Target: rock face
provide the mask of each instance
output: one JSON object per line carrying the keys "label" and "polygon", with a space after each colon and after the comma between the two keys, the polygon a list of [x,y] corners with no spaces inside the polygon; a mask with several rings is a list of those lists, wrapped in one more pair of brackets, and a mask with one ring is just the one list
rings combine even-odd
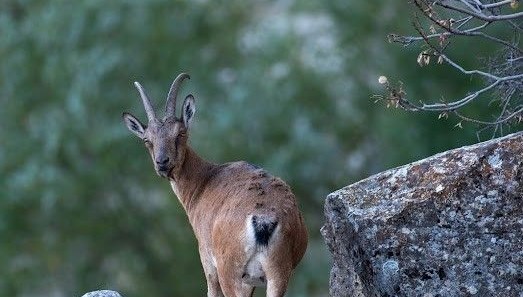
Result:
{"label": "rock face", "polygon": [[98,290],[100,291],[95,291],[84,294],[82,297],[122,297],[118,292],[109,290]]}
{"label": "rock face", "polygon": [[330,296],[423,296],[427,297],[468,296],[510,296],[523,297],[523,132],[482,143],[449,151],[397,168],[380,173],[328,195],[325,206],[326,222],[322,229],[322,233],[332,254],[334,263],[330,278]]}

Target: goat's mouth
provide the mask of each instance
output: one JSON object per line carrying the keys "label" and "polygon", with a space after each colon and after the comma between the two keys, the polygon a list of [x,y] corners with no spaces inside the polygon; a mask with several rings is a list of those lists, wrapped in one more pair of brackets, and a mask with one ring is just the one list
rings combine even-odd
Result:
{"label": "goat's mouth", "polygon": [[158,166],[156,169],[157,172],[159,176],[166,178],[168,178],[172,171],[173,167],[169,166]]}

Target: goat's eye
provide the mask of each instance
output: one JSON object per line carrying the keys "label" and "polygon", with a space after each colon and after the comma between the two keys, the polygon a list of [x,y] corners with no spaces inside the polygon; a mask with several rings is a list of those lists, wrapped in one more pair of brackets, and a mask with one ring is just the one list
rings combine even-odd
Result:
{"label": "goat's eye", "polygon": [[143,141],[145,145],[150,146],[151,144],[151,142],[146,138],[144,138]]}

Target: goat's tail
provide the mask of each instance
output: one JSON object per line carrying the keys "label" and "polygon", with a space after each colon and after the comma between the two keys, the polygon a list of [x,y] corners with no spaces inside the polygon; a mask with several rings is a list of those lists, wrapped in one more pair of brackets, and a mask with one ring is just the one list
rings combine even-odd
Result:
{"label": "goat's tail", "polygon": [[252,215],[252,224],[254,231],[255,240],[257,245],[262,246],[267,246],[278,224],[277,220],[274,216],[270,215]]}

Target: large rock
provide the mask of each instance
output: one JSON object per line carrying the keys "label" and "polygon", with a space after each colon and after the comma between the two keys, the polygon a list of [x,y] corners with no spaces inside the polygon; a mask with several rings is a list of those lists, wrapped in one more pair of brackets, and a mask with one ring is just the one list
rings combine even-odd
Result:
{"label": "large rock", "polygon": [[328,195],[325,206],[326,222],[321,230],[334,259],[330,282],[330,295],[335,296],[441,296],[523,296],[523,132],[471,146],[448,151],[414,163],[380,173]]}
{"label": "large rock", "polygon": [[122,297],[118,292],[109,290],[97,290],[99,291],[95,291],[84,294],[82,297]]}

